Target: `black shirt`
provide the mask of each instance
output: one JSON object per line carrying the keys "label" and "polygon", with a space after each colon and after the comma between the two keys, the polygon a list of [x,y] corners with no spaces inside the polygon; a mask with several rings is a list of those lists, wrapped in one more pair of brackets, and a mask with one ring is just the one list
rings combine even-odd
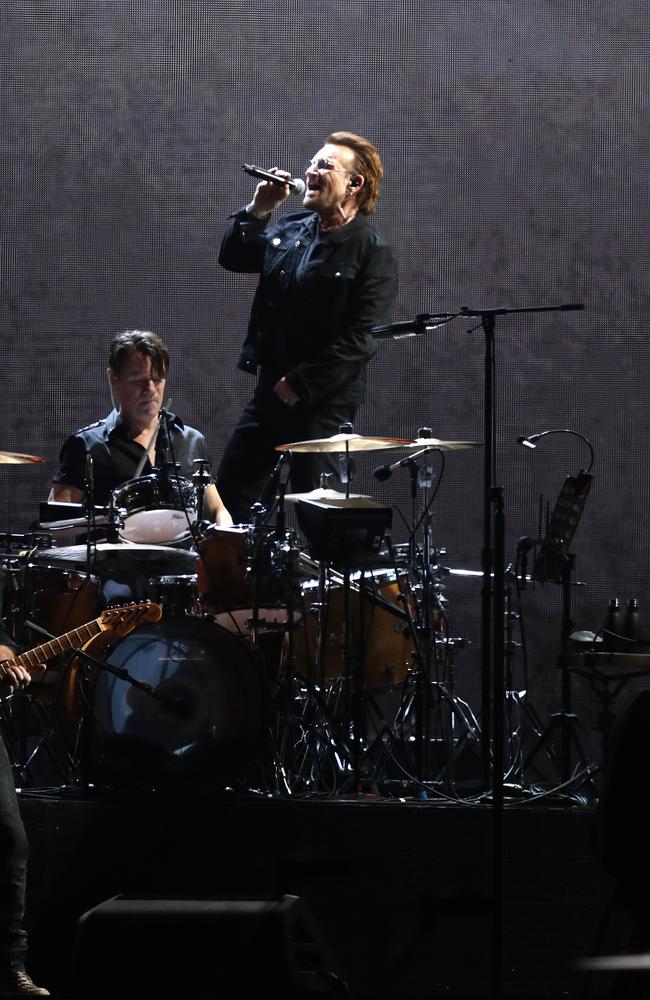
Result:
{"label": "black shirt", "polygon": [[[86,491],[86,457],[89,453],[93,459],[93,470],[95,502],[100,505],[107,504],[114,489],[133,478],[145,450],[142,445],[132,439],[127,425],[114,409],[108,417],[78,431],[66,440],[60,452],[59,469],[53,478],[53,482]],[[169,414],[171,446],[167,454],[167,461],[178,463],[180,476],[190,479],[196,468],[192,465],[195,459],[208,459],[207,447],[203,435],[195,429],[185,425],[176,415]],[[162,462],[161,443],[165,437],[160,431],[156,444],[155,463]],[[148,458],[141,472],[142,476],[151,474],[152,466]]]}

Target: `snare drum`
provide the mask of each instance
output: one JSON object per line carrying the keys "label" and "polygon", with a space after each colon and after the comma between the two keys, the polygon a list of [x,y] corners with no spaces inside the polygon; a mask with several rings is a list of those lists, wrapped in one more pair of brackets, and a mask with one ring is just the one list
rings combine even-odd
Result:
{"label": "snare drum", "polygon": [[[413,644],[407,622],[400,613],[402,608],[399,586],[394,577],[386,573],[375,582],[378,595],[395,608],[395,614],[374,602],[367,593],[362,600],[358,590],[350,590],[352,640],[365,639],[363,668],[364,684],[368,690],[401,683],[405,680],[412,662]],[[344,629],[345,613],[343,588],[339,585],[327,587],[327,608],[324,614],[324,676],[326,681],[331,682],[345,675],[344,648]],[[303,620],[293,634],[294,650],[298,671],[314,682],[319,682],[317,658],[317,622],[308,607],[319,599],[316,583],[303,584],[303,597],[305,608]],[[358,634],[363,625],[363,635]]]}
{"label": "snare drum", "polygon": [[152,474],[125,483],[113,491],[113,503],[125,523],[119,531],[120,535],[125,541],[143,544],[157,544],[166,545],[186,540],[191,537],[191,526],[196,519],[196,491],[191,481],[173,475],[169,479]]}

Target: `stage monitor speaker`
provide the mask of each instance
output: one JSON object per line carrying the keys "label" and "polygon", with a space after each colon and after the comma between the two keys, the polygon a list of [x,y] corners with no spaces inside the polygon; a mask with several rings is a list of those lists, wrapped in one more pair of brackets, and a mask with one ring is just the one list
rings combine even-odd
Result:
{"label": "stage monitor speaker", "polygon": [[349,991],[337,961],[303,900],[288,894],[279,899],[197,899],[120,895],[107,900],[82,915],[78,921],[74,952],[75,990],[84,997],[160,997],[250,1000],[276,996],[296,1000],[300,998],[348,996]]}

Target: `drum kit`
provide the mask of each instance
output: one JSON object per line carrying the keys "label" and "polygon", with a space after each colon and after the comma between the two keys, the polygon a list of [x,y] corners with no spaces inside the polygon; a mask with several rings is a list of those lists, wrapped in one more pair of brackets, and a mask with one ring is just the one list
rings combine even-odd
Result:
{"label": "drum kit", "polygon": [[[48,670],[28,697],[39,705],[31,746],[11,730],[24,721],[24,714],[4,705],[4,731],[17,774],[28,783],[38,757],[56,762],[57,783],[163,789],[235,787],[271,794],[457,794],[459,757],[480,753],[480,724],[470,706],[455,691],[454,654],[463,641],[448,635],[443,571],[431,538],[432,454],[478,447],[478,441],[438,441],[425,427],[412,439],[361,436],[346,426],[329,438],[278,445],[280,456],[298,452],[338,452],[342,460],[344,492],[322,485],[306,493],[290,493],[279,475],[272,505],[251,508],[251,523],[225,528],[201,520],[201,496],[206,478],[203,464],[192,481],[156,471],[116,488],[109,507],[86,510],[83,505],[43,504],[38,529],[27,535],[6,535],[2,563],[5,628],[23,646],[34,646],[34,634],[79,636],[65,655],[53,645]],[[390,533],[392,508],[350,490],[355,452],[404,451],[407,456],[374,472],[381,480],[402,464],[408,467],[423,496],[407,543],[393,544]],[[122,626],[86,635],[88,625],[110,611],[120,612]],[[0,464],[38,462],[36,457],[0,451]],[[159,608],[126,629],[127,609]]]}

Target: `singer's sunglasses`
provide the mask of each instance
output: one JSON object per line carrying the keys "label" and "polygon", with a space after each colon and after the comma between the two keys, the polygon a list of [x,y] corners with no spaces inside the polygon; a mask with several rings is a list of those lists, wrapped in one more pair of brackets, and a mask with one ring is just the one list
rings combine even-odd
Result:
{"label": "singer's sunglasses", "polygon": [[350,172],[343,167],[338,167],[331,161],[326,158],[318,158],[320,159],[310,161],[306,167],[306,171],[310,170],[316,170],[320,173],[329,172]]}

